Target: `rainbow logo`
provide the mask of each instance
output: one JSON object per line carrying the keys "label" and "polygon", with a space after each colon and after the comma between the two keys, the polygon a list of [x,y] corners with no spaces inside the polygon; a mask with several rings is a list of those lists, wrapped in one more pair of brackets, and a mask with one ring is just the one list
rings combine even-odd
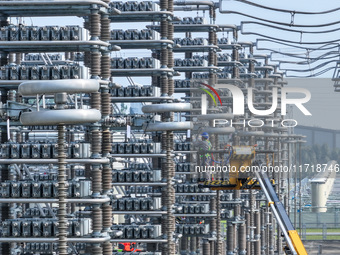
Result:
{"label": "rainbow logo", "polygon": [[[212,87],[209,85],[204,83],[200,83],[200,84],[209,88],[217,97],[222,107],[222,102],[220,97],[216,90]],[[200,88],[201,90],[205,92],[211,97],[214,102],[214,103],[217,108],[217,103],[215,98],[212,94],[211,92],[204,88]]]}

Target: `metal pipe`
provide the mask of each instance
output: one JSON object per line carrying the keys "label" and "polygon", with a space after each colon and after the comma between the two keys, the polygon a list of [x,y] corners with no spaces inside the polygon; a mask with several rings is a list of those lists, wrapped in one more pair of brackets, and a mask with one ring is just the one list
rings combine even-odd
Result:
{"label": "metal pipe", "polygon": [[66,110],[51,110],[32,112],[22,112],[20,118],[20,122],[24,125],[32,126],[37,125],[56,125],[63,124],[67,125],[80,124],[91,123],[99,121],[101,119],[101,115],[99,111],[95,109],[68,109]]}
{"label": "metal pipe", "polygon": [[215,7],[215,2],[213,1],[206,1],[202,0],[196,1],[184,0],[180,0],[182,1],[173,1],[174,5],[195,5],[193,6],[203,5],[208,6]]}
{"label": "metal pipe", "polygon": [[[56,164],[58,163],[58,159],[0,159],[0,164]],[[87,159],[65,159],[65,163],[68,164],[78,164],[76,163],[82,164],[91,163],[100,164],[109,163],[110,161],[109,159],[105,158],[94,159],[90,158],[85,158]],[[145,154],[146,156],[144,157],[150,156],[149,154]],[[162,154],[153,154],[156,155],[164,155]],[[136,157],[137,154],[132,154]],[[125,154],[121,154],[122,157]]]}
{"label": "metal pipe", "polygon": [[264,131],[237,131],[237,135],[239,136],[248,137],[252,137],[257,136],[262,137],[264,135]]}
{"label": "metal pipe", "polygon": [[45,94],[66,93],[70,94],[79,93],[89,93],[93,92],[98,91],[100,85],[98,81],[93,79],[89,80],[83,79],[67,79],[63,80],[50,80],[28,81],[24,82],[20,84],[18,88],[18,92],[23,96],[30,96],[38,94]]}
{"label": "metal pipe", "polygon": [[[0,238],[0,243],[7,242],[13,242],[24,243],[29,242],[48,243],[54,243],[58,241],[58,238],[41,238],[43,237],[31,238],[22,237],[18,238],[11,238],[4,237]],[[85,237],[73,238],[67,238],[67,242],[70,243],[74,242],[75,243],[82,243],[80,242],[89,243],[99,243],[111,240],[109,236],[105,236],[107,237],[89,238]]]}
{"label": "metal pipe", "polygon": [[[115,158],[120,158],[118,157],[127,158],[155,158],[164,157],[167,155],[165,154],[110,154],[110,157]],[[0,162],[1,164],[1,160]]]}
{"label": "metal pipe", "polygon": [[233,127],[220,127],[216,128],[212,127],[204,127],[202,130],[202,132],[208,132],[210,134],[228,134],[233,133],[235,132],[235,128]]}
{"label": "metal pipe", "polygon": [[[220,24],[217,26],[223,30],[224,29],[229,29],[238,30],[238,26],[233,24]],[[236,43],[239,44],[239,42]]]}
{"label": "metal pipe", "polygon": [[111,214],[116,215],[114,214],[119,215],[133,214],[144,215],[153,215],[151,214],[159,215],[163,215],[167,213],[168,212],[162,211],[115,211]]}
{"label": "metal pipe", "polygon": [[148,183],[142,183],[136,182],[132,183],[129,182],[125,183],[114,183],[114,186],[165,186],[168,184],[164,182],[164,183],[159,182],[155,183],[152,182]]}
{"label": "metal pipe", "polygon": [[162,123],[151,123],[147,124],[145,130],[146,132],[157,131],[166,131],[170,130],[175,131],[188,130],[193,128],[193,123],[191,122],[164,122]]}
{"label": "metal pipe", "polygon": [[50,0],[46,1],[28,1],[30,2],[24,1],[11,1],[10,3],[7,1],[0,1],[0,6],[4,6],[9,5],[9,6],[18,5],[20,6],[25,5],[30,5],[28,6],[37,5],[68,5],[66,4],[75,5],[98,5],[102,6],[106,8],[109,8],[109,5],[100,0],[81,0],[83,1],[75,0]]}
{"label": "metal pipe", "polygon": [[[165,100],[171,100],[174,98],[172,97],[160,96],[162,97],[110,97],[111,102],[136,102],[137,99],[138,101],[139,102],[159,102]],[[86,99],[86,97],[83,98]]]}
{"label": "metal pipe", "polygon": [[[43,199],[35,198],[11,198],[10,201],[14,203],[58,203],[58,199],[50,198],[41,198]],[[106,197],[102,198],[97,198],[77,199],[65,199],[66,203],[75,203],[94,204],[99,204],[103,203],[110,202],[110,198]],[[6,198],[0,198],[0,203],[8,203],[10,199]]]}
{"label": "metal pipe", "polygon": [[210,7],[206,6],[185,6],[181,7],[177,6],[178,7],[174,7],[174,11],[190,11],[205,10],[210,10]]}
{"label": "metal pipe", "polygon": [[234,117],[234,115],[230,113],[217,113],[219,114],[214,114],[198,115],[197,118],[199,120],[207,120],[224,119],[233,119]]}
{"label": "metal pipe", "polygon": [[174,103],[170,104],[161,104],[145,105],[142,107],[142,111],[145,113],[157,113],[176,112],[186,112],[191,110],[191,104],[189,103]]}
{"label": "metal pipe", "polygon": [[[62,46],[66,46],[70,47],[71,46],[75,47],[80,46],[95,46],[110,47],[111,44],[109,43],[98,40],[91,40],[89,41],[28,41],[30,42],[22,41],[2,41],[0,44],[2,47],[5,46],[18,46],[18,51],[25,49],[27,49],[22,46],[30,46],[31,50],[35,52],[39,49],[37,48],[33,48],[33,46],[55,46],[53,47]],[[121,48],[118,46],[111,46],[114,52],[115,51],[119,51]],[[22,49],[20,49],[19,45],[20,47],[21,45]]]}
{"label": "metal pipe", "polygon": [[[129,242],[146,243],[167,243],[167,240],[165,239],[111,239],[110,242],[112,243]],[[95,238],[93,239],[98,239],[96,238]]]}

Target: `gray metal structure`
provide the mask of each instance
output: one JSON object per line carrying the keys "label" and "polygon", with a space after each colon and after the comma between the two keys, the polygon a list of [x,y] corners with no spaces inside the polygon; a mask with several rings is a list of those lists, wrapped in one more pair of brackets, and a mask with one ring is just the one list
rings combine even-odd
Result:
{"label": "gray metal structure", "polygon": [[[271,105],[271,89],[284,87],[283,75],[276,66],[269,63],[270,56],[255,53],[253,42],[238,42],[239,26],[215,23],[219,4],[212,1],[180,1],[166,0],[141,2],[100,0],[30,1],[0,1],[0,88],[1,94],[0,201],[1,219],[0,254],[91,254],[95,255],[130,254],[134,251],[119,252],[123,243],[136,243],[141,255],[169,255],[180,254],[225,255],[240,254],[247,255],[282,254],[281,234],[261,192],[252,190],[216,191],[201,188],[197,183],[203,177],[194,170],[197,163],[191,156],[194,152],[192,137],[204,131],[209,132],[214,151],[227,145],[258,145],[258,150],[268,152],[259,156],[265,162],[270,160],[274,166],[288,165],[288,143],[301,138],[288,135],[288,130],[279,126],[247,127],[211,126],[215,119],[241,121],[240,117],[232,114],[231,92],[218,85],[233,84],[244,90],[248,87],[255,88],[254,102],[261,110]],[[9,24],[9,17],[36,17],[76,16],[84,18],[84,27],[30,26]],[[224,105],[216,107],[212,100],[208,101],[207,115],[199,115],[201,105],[195,101],[203,95],[196,84],[202,81],[217,89]],[[111,58],[112,51],[143,49],[151,50],[151,56],[140,58]],[[115,82],[115,77],[150,77],[151,84],[122,86]],[[126,114],[119,108],[118,103],[144,103],[143,114]],[[150,22],[143,30],[111,29],[111,24],[137,23]],[[175,12],[208,10],[208,20],[198,17],[176,18]],[[272,173],[276,180],[279,199],[283,200],[286,186],[282,173]],[[278,108],[272,115],[256,117],[262,120],[273,118],[279,121],[282,117]],[[193,124],[195,119],[204,127],[201,131]],[[255,116],[249,110],[245,116],[247,121]],[[232,38],[224,38],[220,33],[229,32]],[[195,33],[206,34],[206,38],[194,37]],[[222,179],[228,178],[222,173],[216,177]]]}

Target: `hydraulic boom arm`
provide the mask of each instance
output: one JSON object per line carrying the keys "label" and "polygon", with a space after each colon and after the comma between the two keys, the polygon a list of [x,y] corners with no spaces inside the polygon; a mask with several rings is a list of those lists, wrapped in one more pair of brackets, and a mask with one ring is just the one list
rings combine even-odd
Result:
{"label": "hydraulic boom arm", "polygon": [[297,232],[294,228],[286,212],[282,203],[279,199],[266,173],[262,172],[262,168],[260,166],[259,171],[255,171],[258,182],[259,181],[260,185],[266,196],[269,204],[280,227],[283,233],[288,246],[291,252],[286,254],[303,255],[308,255],[306,250]]}

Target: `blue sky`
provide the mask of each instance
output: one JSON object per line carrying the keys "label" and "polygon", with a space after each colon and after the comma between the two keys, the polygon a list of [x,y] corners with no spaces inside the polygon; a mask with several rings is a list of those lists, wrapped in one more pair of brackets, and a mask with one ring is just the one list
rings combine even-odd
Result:
{"label": "blue sky", "polygon": [[[280,1],[262,0],[252,1],[252,2],[267,6],[289,10],[313,12],[318,12],[335,8],[339,6],[339,0],[334,0],[319,1],[313,0],[301,0],[297,1],[290,0]],[[231,0],[226,0],[222,2],[221,10],[231,10],[241,12],[253,16],[279,22],[291,23],[291,14],[267,10]],[[245,32],[253,32],[286,40],[295,41],[300,41],[301,37],[301,33],[290,32],[269,28],[262,25],[248,24],[244,24],[243,28]],[[340,10],[336,12],[320,15],[310,15],[294,14],[294,24],[303,24],[314,25],[339,21]],[[81,18],[73,17],[53,17],[49,18],[25,18],[26,25],[30,25],[33,21],[33,25],[53,25],[57,24],[61,26],[66,25],[82,25],[83,21]],[[277,51],[298,54],[303,57],[308,54],[312,57],[316,57],[321,55],[327,51],[308,52],[303,49],[298,49],[274,43],[262,42],[257,43],[259,47],[268,47]],[[222,14],[218,13],[216,24],[233,24],[240,25],[242,21],[257,21],[241,15],[233,14]],[[319,34],[302,34],[302,40],[310,42],[331,41],[338,40],[340,32],[336,32]],[[137,24],[129,23],[125,24],[121,23],[116,23],[111,25],[114,28],[135,28],[142,29],[149,23],[141,23]],[[340,27],[340,23],[336,25],[317,28],[313,28],[285,27],[297,30],[313,31],[328,30]],[[299,69],[307,69],[321,63],[321,61],[314,64],[297,66],[290,64],[282,64],[281,67],[290,69],[294,68]],[[144,56],[148,52],[138,51],[123,51],[114,54],[118,56],[129,56],[130,52],[134,56],[139,55]],[[251,41],[255,42],[260,36],[250,35],[243,35],[239,34],[239,41]],[[301,59],[292,58],[278,54],[273,54],[273,60],[296,61]],[[191,12],[175,12],[179,16],[197,16],[197,11]],[[288,75],[309,75],[313,73],[297,73],[289,71]],[[331,71],[320,77],[331,77],[334,72]],[[208,14],[200,12],[198,16],[204,16],[208,17]],[[333,62],[326,66],[331,68],[336,64]],[[219,33],[219,38],[228,34]],[[12,18],[12,22],[17,23],[16,18]],[[206,36],[206,34],[197,34],[197,36]],[[317,47],[321,45],[310,45],[310,47]],[[257,51],[260,53],[265,53],[265,51]]]}

